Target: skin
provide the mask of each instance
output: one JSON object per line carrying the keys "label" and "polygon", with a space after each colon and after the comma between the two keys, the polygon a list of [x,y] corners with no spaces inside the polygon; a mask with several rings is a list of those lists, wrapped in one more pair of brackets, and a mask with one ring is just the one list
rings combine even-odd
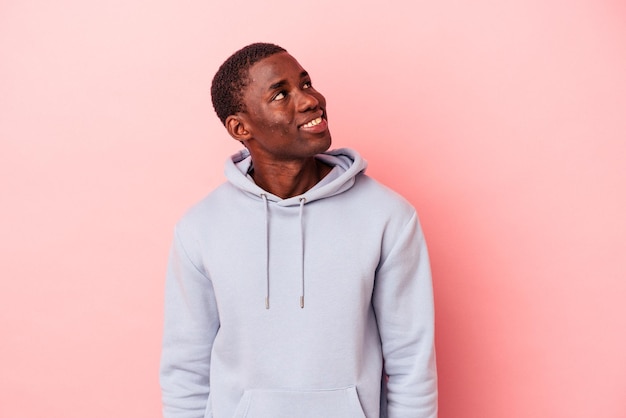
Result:
{"label": "skin", "polygon": [[[327,122],[326,109],[326,101],[323,95],[313,88],[309,75],[290,54],[282,52],[263,59],[253,65],[249,70],[249,82],[243,93],[243,100],[245,111],[229,116],[226,120],[226,128],[231,136],[244,144],[250,152],[253,163],[254,170],[251,174],[258,185],[269,192],[284,199],[302,194],[314,186],[332,169],[316,159],[315,155],[327,151],[331,144],[331,137]],[[320,117],[322,122],[312,127],[304,125]]]}

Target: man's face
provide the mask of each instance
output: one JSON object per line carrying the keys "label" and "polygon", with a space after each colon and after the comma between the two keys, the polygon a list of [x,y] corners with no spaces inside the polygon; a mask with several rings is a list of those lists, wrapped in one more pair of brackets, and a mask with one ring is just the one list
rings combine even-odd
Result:
{"label": "man's face", "polygon": [[254,64],[249,70],[249,82],[244,91],[243,98],[245,110],[240,116],[249,135],[246,144],[253,157],[264,158],[268,161],[283,161],[307,158],[327,150],[331,143],[331,136],[327,126],[326,103],[324,96],[313,88],[308,74],[292,56],[285,52],[272,55]]}

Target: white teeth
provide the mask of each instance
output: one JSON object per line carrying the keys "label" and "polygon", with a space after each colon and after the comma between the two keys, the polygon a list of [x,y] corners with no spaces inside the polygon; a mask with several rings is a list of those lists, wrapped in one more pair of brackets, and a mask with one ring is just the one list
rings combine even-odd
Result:
{"label": "white teeth", "polygon": [[302,126],[305,128],[311,127],[317,125],[322,122],[322,118],[320,117],[317,118]]}

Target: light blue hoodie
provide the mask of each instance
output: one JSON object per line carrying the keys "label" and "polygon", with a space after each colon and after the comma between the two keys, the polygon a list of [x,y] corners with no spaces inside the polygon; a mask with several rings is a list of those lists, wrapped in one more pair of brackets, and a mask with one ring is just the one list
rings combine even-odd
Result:
{"label": "light blue hoodie", "polygon": [[226,164],[227,181],[194,207],[177,223],[166,282],[165,323],[160,375],[165,418],[288,418],[400,418],[434,418],[437,414],[437,389],[434,344],[434,316],[431,278],[426,246],[415,210],[405,199],[363,174],[367,164],[354,150],[342,149],[317,156],[334,168],[319,184],[302,195],[283,200],[259,188],[247,174],[252,162],[246,150],[236,154]]}

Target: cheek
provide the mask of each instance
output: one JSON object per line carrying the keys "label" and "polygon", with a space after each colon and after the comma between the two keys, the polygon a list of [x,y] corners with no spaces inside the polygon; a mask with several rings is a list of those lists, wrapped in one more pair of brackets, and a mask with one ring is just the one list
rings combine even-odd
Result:
{"label": "cheek", "polygon": [[270,132],[271,130],[272,134],[283,136],[287,136],[289,135],[291,131],[288,126],[286,126],[281,124],[277,124],[270,127]]}
{"label": "cheek", "polygon": [[269,130],[273,133],[281,135],[286,135],[290,133],[294,128],[294,119],[286,115],[282,115],[269,122],[267,126]]}

